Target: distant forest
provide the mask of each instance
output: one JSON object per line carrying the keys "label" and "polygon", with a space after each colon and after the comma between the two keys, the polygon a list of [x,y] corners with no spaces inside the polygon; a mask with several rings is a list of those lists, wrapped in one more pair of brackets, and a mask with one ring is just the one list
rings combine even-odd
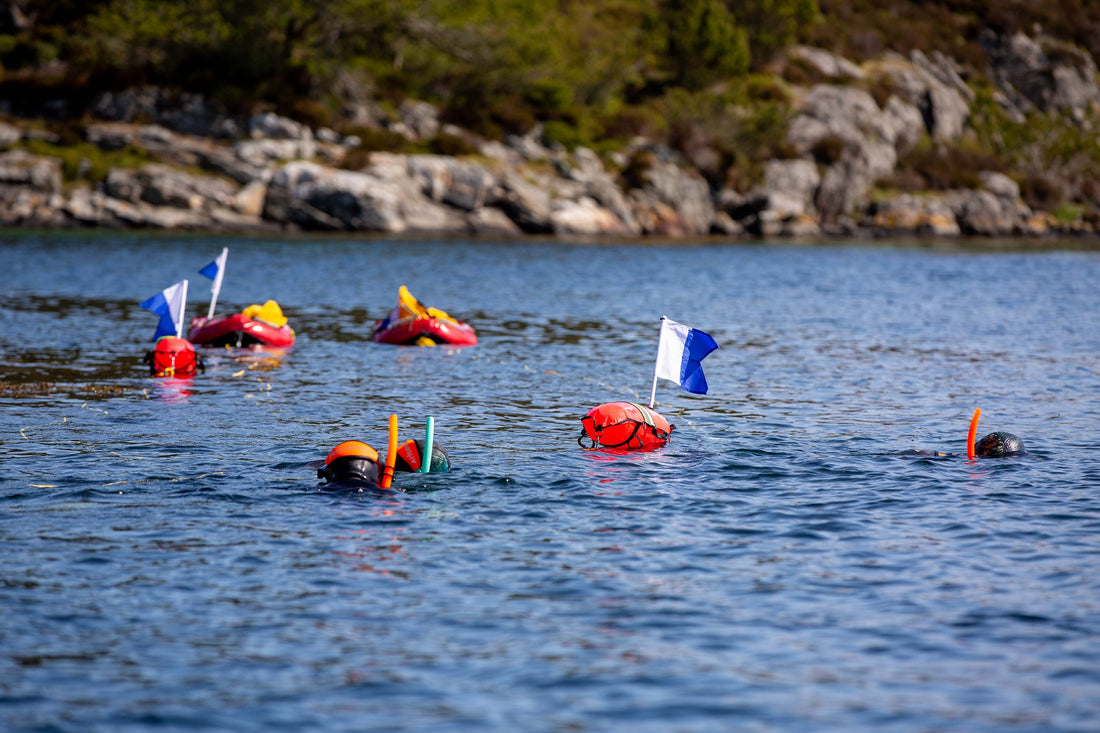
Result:
{"label": "distant forest", "polygon": [[985,70],[977,37],[984,27],[1001,33],[1038,27],[1100,56],[1100,0],[670,0],[193,0],[0,0],[0,80],[5,87],[64,86],[74,91],[152,84],[200,92],[236,110],[267,104],[314,124],[334,123],[345,97],[366,93],[379,100],[423,99],[439,106],[449,121],[490,136],[529,130],[536,120],[558,123],[559,133],[584,140],[648,132],[655,107],[689,104],[702,89],[759,98],[774,95],[768,84],[750,82],[791,42],[818,45],[859,61],[888,51],[939,50],[957,59],[974,75]]}

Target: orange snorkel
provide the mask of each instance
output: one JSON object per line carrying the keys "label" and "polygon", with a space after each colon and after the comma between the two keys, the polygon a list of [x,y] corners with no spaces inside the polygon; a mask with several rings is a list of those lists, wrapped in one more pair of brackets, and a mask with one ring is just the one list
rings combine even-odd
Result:
{"label": "orange snorkel", "polygon": [[981,412],[980,408],[976,408],[970,423],[967,442],[967,452],[968,460],[973,461],[975,458],[975,450],[974,445],[978,422]]}
{"label": "orange snorkel", "polygon": [[389,421],[389,425],[388,448],[383,472],[381,480],[381,487],[385,489],[389,489],[392,483],[397,454],[398,431],[397,414],[391,414]]}

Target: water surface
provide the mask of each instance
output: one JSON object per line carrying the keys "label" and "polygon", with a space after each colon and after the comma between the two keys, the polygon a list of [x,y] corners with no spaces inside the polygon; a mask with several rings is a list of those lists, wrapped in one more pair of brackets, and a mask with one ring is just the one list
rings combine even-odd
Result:
{"label": "water surface", "polygon": [[[875,245],[599,245],[544,243],[15,233],[0,238],[0,604],[0,728],[16,731],[259,730],[682,731],[773,730],[1093,731],[1100,716],[1100,436],[1100,252],[1053,248],[1037,251]],[[298,332],[298,343],[281,359],[206,352],[207,372],[185,383],[149,379],[141,362],[157,319],[136,304],[183,277],[191,278],[191,312],[205,314],[210,283],[196,273],[226,245],[231,248],[221,302],[228,309],[275,298]],[[677,426],[671,444],[656,453],[623,456],[579,450],[580,417],[602,401],[648,399],[660,315],[708,330],[723,347],[704,362],[711,393],[696,397],[662,381],[656,407]],[[382,448],[391,411],[412,438],[431,414],[456,469],[448,475],[401,475],[391,494],[320,494],[311,465],[339,441],[356,437]],[[404,349],[369,343],[370,325],[392,307],[400,285],[477,327],[482,343],[470,349]],[[897,455],[914,447],[964,453],[967,423],[975,406],[984,410],[979,434],[1000,428],[1021,435],[1031,455],[999,462]]]}

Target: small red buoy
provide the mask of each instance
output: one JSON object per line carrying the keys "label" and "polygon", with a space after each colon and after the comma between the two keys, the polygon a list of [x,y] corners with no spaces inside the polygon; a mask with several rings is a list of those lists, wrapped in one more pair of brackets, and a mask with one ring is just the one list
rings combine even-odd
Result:
{"label": "small red buoy", "polygon": [[[583,431],[578,441],[582,448],[589,449],[651,450],[660,447],[667,443],[674,428],[663,416],[649,408],[639,404],[628,402],[614,402],[600,405],[590,410],[582,420]],[[591,443],[590,447],[584,444],[585,436]]]}
{"label": "small red buoy", "polygon": [[164,336],[157,340],[153,350],[147,353],[145,358],[150,367],[152,376],[161,377],[190,377],[195,375],[196,371],[203,368],[191,343],[185,339],[173,336]]}

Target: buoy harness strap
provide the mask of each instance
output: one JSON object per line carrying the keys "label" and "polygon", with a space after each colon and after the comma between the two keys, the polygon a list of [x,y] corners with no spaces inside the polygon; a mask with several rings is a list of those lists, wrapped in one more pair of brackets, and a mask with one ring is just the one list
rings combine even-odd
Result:
{"label": "buoy harness strap", "polygon": [[[668,438],[671,432],[662,430],[655,425],[650,410],[645,406],[635,403],[628,403],[637,408],[642,418],[641,420],[627,418],[611,424],[599,426],[595,424],[595,417],[588,415],[582,418],[582,430],[578,440],[579,446],[586,450],[594,450],[601,447],[606,448],[640,448],[645,442],[636,436],[641,428],[647,427],[658,440],[664,440]],[[634,427],[624,441],[616,443],[607,443],[602,440],[602,434],[606,430],[628,424]],[[590,432],[595,436],[590,447],[585,445],[584,440]],[[631,441],[636,441],[636,445],[630,445]]]}

